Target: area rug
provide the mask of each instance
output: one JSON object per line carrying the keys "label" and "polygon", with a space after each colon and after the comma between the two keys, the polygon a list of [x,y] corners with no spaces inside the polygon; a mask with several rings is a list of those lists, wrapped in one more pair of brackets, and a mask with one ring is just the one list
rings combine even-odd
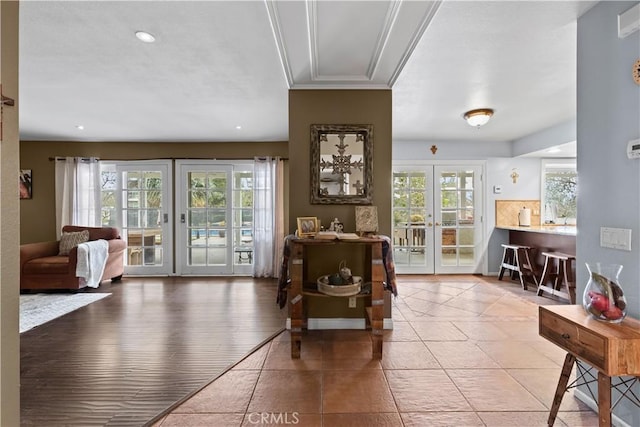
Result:
{"label": "area rug", "polygon": [[27,331],[56,318],[111,295],[111,293],[62,294],[30,294],[20,295],[20,333]]}

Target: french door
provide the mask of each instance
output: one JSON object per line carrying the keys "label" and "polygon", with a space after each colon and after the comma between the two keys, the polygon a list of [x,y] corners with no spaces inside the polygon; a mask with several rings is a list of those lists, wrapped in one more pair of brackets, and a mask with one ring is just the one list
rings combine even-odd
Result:
{"label": "french door", "polygon": [[399,273],[434,274],[465,274],[481,272],[483,234],[482,223],[482,165],[436,165],[408,166],[395,165],[393,175],[393,229],[394,257],[396,269]]}
{"label": "french door", "polygon": [[172,209],[171,188],[172,178],[170,161],[133,161],[120,163],[101,162],[102,198],[102,225],[119,227],[123,239],[128,243],[125,258],[125,274],[136,275],[170,275],[173,271],[171,217]]}
{"label": "french door", "polygon": [[253,265],[253,162],[227,164],[215,161],[175,161],[178,178],[176,184],[176,272],[180,275],[208,275],[251,274]]}

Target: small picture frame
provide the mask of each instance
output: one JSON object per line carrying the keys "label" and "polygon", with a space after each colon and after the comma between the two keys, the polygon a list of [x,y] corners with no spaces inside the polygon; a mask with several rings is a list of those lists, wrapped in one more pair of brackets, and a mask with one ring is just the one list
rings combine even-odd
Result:
{"label": "small picture frame", "polygon": [[19,191],[20,199],[32,199],[32,170],[28,169],[20,169],[19,186]]}
{"label": "small picture frame", "polygon": [[318,229],[318,221],[317,217],[297,217],[297,232],[298,236],[303,238],[306,237],[312,237],[317,233]]}
{"label": "small picture frame", "polygon": [[356,231],[359,235],[374,234],[378,232],[378,223],[377,206],[356,206],[355,209]]}

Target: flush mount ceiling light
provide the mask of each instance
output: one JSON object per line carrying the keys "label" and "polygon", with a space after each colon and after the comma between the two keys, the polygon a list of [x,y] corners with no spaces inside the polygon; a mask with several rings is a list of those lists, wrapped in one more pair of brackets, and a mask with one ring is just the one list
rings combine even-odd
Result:
{"label": "flush mount ceiling light", "polygon": [[155,37],[151,34],[147,32],[143,31],[136,31],[135,34],[137,38],[143,42],[148,43],[152,43],[155,41]]}
{"label": "flush mount ceiling light", "polygon": [[471,110],[463,114],[464,118],[470,126],[479,127],[485,125],[489,120],[492,116],[494,112],[492,109],[485,108],[481,109],[477,109]]}

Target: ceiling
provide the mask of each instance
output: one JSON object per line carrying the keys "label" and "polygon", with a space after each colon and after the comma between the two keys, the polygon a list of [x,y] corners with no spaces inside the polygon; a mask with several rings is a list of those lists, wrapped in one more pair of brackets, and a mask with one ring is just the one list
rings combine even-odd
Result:
{"label": "ceiling", "polygon": [[[583,1],[241,1],[48,1],[23,1],[20,5],[20,134],[21,140],[117,141],[288,141],[288,89],[393,89],[393,141],[511,141],[576,117],[576,19],[597,2]],[[494,108],[495,116],[479,130],[466,124],[461,115],[470,108]],[[133,34],[140,29],[155,35],[155,43],[142,43]]]}

